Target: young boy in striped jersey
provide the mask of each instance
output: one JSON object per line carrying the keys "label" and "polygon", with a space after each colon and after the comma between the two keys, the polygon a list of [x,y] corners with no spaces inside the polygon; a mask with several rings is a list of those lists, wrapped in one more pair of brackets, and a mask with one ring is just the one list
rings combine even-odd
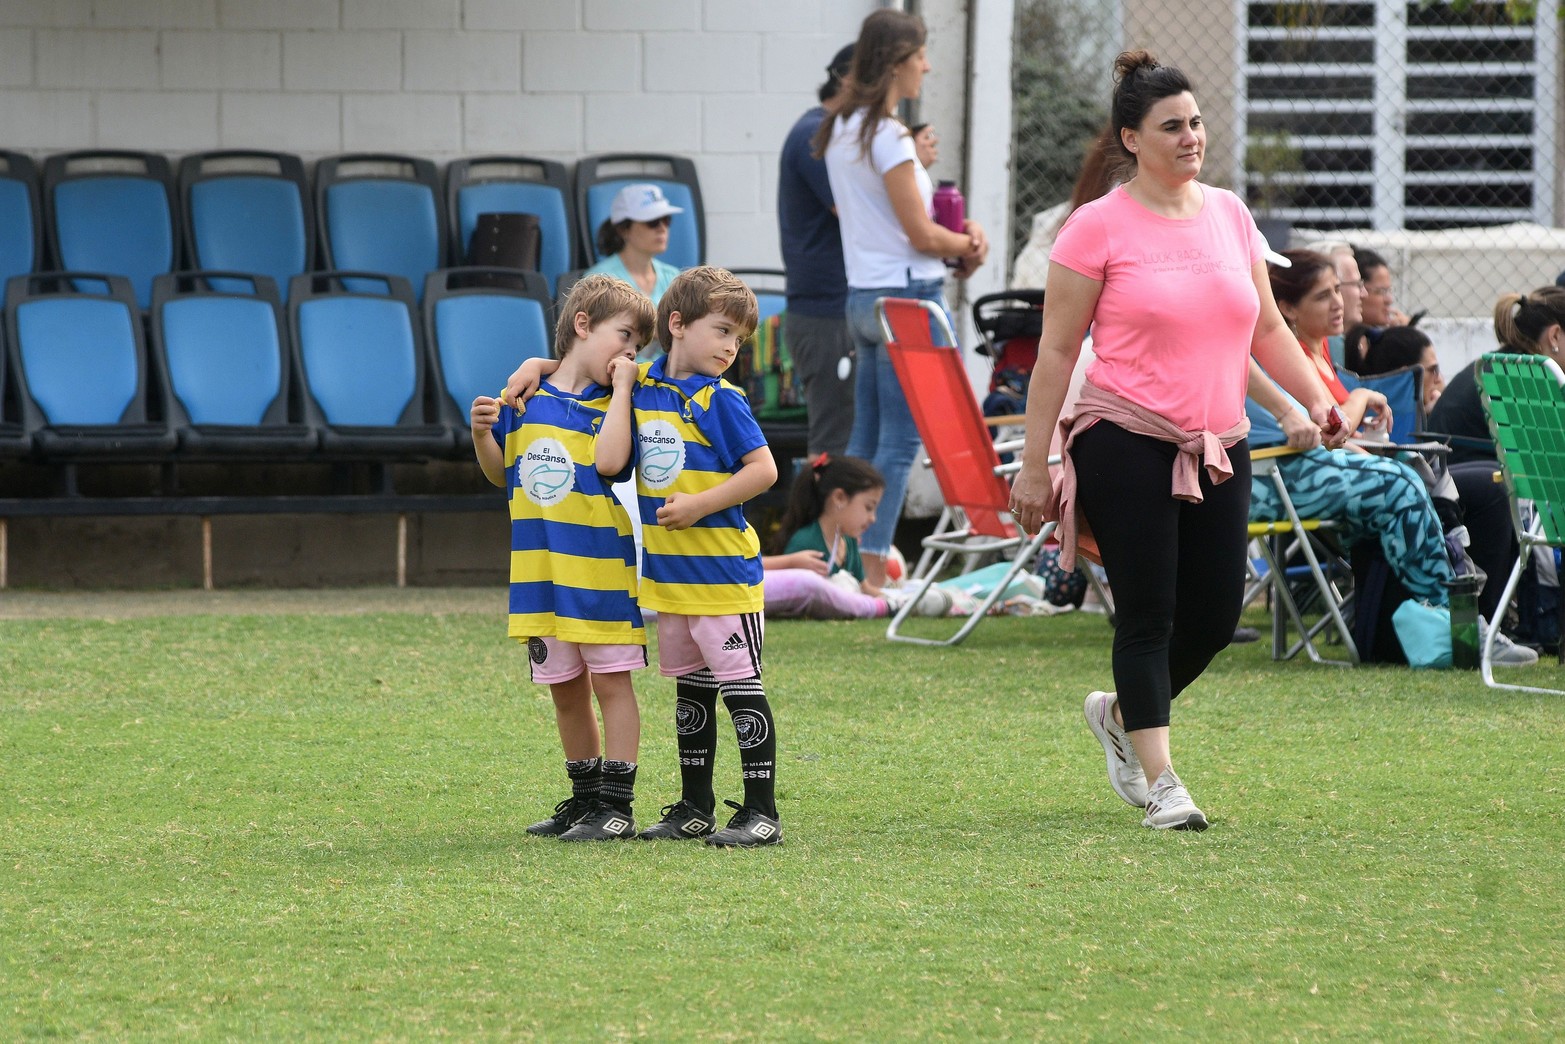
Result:
{"label": "young boy in striped jersey", "polygon": [[[642,839],[698,839],[723,847],[751,847],[781,842],[782,832],[775,802],[776,728],[760,679],[763,626],[762,568],[758,537],[743,515],[742,504],[776,482],[776,465],[741,390],[720,378],[759,321],[755,295],[727,270],[704,266],[681,272],[659,300],[657,334],[666,354],[648,364],[614,360],[610,368],[613,395],[596,445],[599,472],[616,475],[634,461],[643,534],[642,605],[657,611],[660,672],[676,678],[676,728],[681,764],[682,799],[662,810],[662,820],[641,833]],[[738,736],[744,798],[725,828],[717,829],[713,783],[717,697],[722,695]],[[529,360],[512,378],[505,395],[525,394],[548,364]]]}
{"label": "young boy in striped jersey", "polygon": [[[646,665],[646,633],[636,601],[635,549],[629,517],[608,488],[611,480],[594,465],[594,440],[605,416],[609,367],[616,359],[632,366],[636,349],[650,339],[655,316],[649,301],[629,285],[607,276],[580,279],[561,307],[554,338],[559,365],[537,391],[524,414],[484,395],[473,400],[470,416],[475,455],[487,480],[508,490],[511,524],[509,634],[527,645],[534,682],[549,685],[573,793],[548,818],[527,828],[528,833],[577,842],[635,837],[632,807],[640,733],[640,716],[629,671]],[[592,701],[595,692],[602,717],[602,742]]]}

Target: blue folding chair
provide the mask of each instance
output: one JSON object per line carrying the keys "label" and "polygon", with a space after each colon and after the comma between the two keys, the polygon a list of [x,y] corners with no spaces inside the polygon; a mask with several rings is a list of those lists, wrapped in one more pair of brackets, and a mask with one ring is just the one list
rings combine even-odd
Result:
{"label": "blue folding chair", "polygon": [[[445,211],[439,202],[439,184],[435,165],[430,160],[394,154],[363,153],[341,155],[320,160],[316,168],[316,208],[324,269],[368,272],[399,276],[421,294],[426,274],[445,265],[447,242]],[[373,292],[373,284],[356,284],[352,287]]]}
{"label": "blue folding chair", "polygon": [[471,448],[470,410],[473,399],[481,395],[497,396],[516,365],[528,358],[552,356],[551,304],[547,282],[539,272],[473,267],[440,270],[429,275],[423,302],[426,339],[444,390],[440,414],[452,430],[458,450]]}
{"label": "blue folding chair", "polygon": [[[284,291],[293,276],[309,270],[315,254],[315,222],[303,163],[296,155],[265,151],[223,150],[188,155],[179,163],[178,189],[188,257],[192,269],[238,271],[266,276]],[[245,293],[247,285],[242,281],[213,286]]]}
{"label": "blue folding chair", "polygon": [[701,192],[694,162],[685,157],[652,153],[615,153],[584,158],[578,162],[575,174],[577,216],[584,260],[595,261],[600,258],[595,246],[596,231],[608,217],[614,196],[626,185],[642,183],[658,185],[672,205],[682,208],[682,213],[673,215],[669,232],[669,246],[660,259],[681,269],[702,265],[706,256],[706,230]]}
{"label": "blue folding chair", "polygon": [[0,150],[0,285],[14,276],[26,274],[38,268],[43,252],[43,223],[40,217],[40,203],[37,170],[32,160],[23,153]]}
{"label": "blue folding chair", "polygon": [[290,402],[295,399],[295,365],[274,282],[267,276],[243,273],[185,272],[160,276],[154,285],[152,315],[152,359],[166,386],[168,418],[177,433],[182,454],[201,457],[269,457],[285,459],[309,455],[319,443],[318,432]]}
{"label": "blue folding chair", "polygon": [[1417,433],[1424,431],[1425,411],[1423,407],[1423,368],[1418,365],[1411,365],[1397,370],[1366,377],[1344,370],[1339,371],[1339,378],[1349,391],[1362,387],[1383,393],[1392,411],[1391,443],[1404,444],[1415,440]]}
{"label": "blue folding chair", "polygon": [[423,339],[419,335],[412,289],[402,277],[363,272],[325,272],[295,276],[289,295],[289,326],[297,347],[308,417],[320,429],[322,451],[338,458],[410,459],[447,454],[454,443],[449,429],[427,406],[430,379]]}
{"label": "blue folding chair", "polygon": [[468,256],[468,247],[480,213],[527,213],[538,217],[540,236],[539,270],[546,278],[549,291],[553,295],[559,275],[575,267],[575,225],[569,176],[563,163],[526,156],[486,156],[452,161],[446,171],[448,220],[453,238],[449,255],[454,265]]}
{"label": "blue folding chair", "polygon": [[49,244],[56,265],[63,270],[114,274],[128,278],[139,309],[150,307],[153,278],[175,267],[180,240],[171,171],[166,157],[155,153],[115,150],[98,150],[57,154],[45,160],[43,193]]}
{"label": "blue folding chair", "polygon": [[[11,376],[23,426],[41,458],[68,461],[92,458],[161,460],[175,447],[176,435],[162,419],[162,403],[154,400],[148,376],[140,312],[129,279],[114,275],[74,272],[35,274],[13,278],[6,288],[5,317]],[[74,474],[69,474],[66,483],[74,492]]]}

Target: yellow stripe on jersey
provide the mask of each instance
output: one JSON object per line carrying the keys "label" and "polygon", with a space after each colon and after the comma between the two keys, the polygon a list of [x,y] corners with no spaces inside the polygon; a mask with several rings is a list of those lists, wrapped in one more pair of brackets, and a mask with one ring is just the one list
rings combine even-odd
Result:
{"label": "yellow stripe on jersey", "polygon": [[754,529],[738,530],[729,527],[708,528],[697,525],[684,530],[672,531],[660,526],[643,526],[643,544],[648,554],[663,554],[689,556],[723,556],[736,555],[747,558],[760,554],[759,541]]}
{"label": "yellow stripe on jersey", "polygon": [[626,590],[627,584],[632,592],[636,588],[636,569],[621,560],[588,557],[544,549],[512,550],[510,562],[510,579],[514,582],[527,582],[549,575],[555,585],[585,590],[604,591]]}
{"label": "yellow stripe on jersey", "polygon": [[[761,583],[748,587],[736,584],[705,584],[661,583],[643,578],[638,602],[647,609],[688,615],[711,616],[760,612],[764,611],[764,591]],[[699,607],[699,612],[692,611],[692,607]]]}
{"label": "yellow stripe on jersey", "polygon": [[646,645],[645,627],[633,627],[628,621],[609,621],[575,620],[561,617],[549,612],[533,613],[513,613],[509,616],[508,637],[523,639],[544,636],[581,644],[607,644]]}

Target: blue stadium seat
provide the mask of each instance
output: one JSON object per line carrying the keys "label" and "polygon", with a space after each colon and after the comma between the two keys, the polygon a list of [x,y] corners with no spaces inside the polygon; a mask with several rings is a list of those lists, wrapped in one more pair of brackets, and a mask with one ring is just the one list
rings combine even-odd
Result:
{"label": "blue stadium seat", "polygon": [[11,362],[6,352],[0,350],[0,458],[15,458],[29,455],[32,450],[32,436],[20,420],[20,407],[15,402],[15,397],[7,386]]}
{"label": "blue stadium seat", "polygon": [[560,162],[524,156],[486,156],[452,161],[446,169],[448,220],[453,238],[449,255],[452,264],[460,264],[468,255],[468,246],[479,214],[488,213],[530,213],[538,217],[541,236],[539,268],[548,281],[549,290],[553,294],[559,275],[575,266],[575,224],[569,178],[566,168]]}
{"label": "blue stadium seat", "polygon": [[40,204],[37,171],[31,159],[22,153],[0,150],[0,285],[13,276],[29,273],[39,268],[43,250],[43,223],[40,218]]}
{"label": "blue stadium seat", "polygon": [[174,268],[180,243],[170,165],[164,156],[153,153],[97,149],[53,155],[45,162],[43,190],[48,238],[54,262],[62,270],[115,274],[129,278],[139,309],[150,307],[153,278]]}
{"label": "blue stadium seat", "polygon": [[[423,302],[426,336],[443,387],[442,416],[452,429],[459,448],[471,448],[469,416],[472,400],[480,395],[496,396],[504,388],[507,378],[520,362],[533,357],[550,358],[553,338],[550,297],[546,281],[540,273],[488,268],[457,268],[437,271],[429,275]],[[485,285],[491,275],[520,284],[513,287]]]}
{"label": "blue stadium seat", "polygon": [[160,459],[175,447],[176,434],[161,419],[161,403],[154,403],[148,378],[140,312],[129,280],[117,275],[74,273],[41,273],[13,278],[6,288],[5,318],[11,371],[22,422],[40,456],[50,459],[113,458]]}
{"label": "blue stadium seat", "polygon": [[154,285],[152,315],[152,359],[165,387],[169,422],[177,434],[182,455],[290,458],[310,454],[320,441],[316,429],[306,422],[301,409],[291,413],[296,367],[273,280],[263,275],[232,272],[183,272],[159,276]]}
{"label": "blue stadium seat", "polygon": [[[400,155],[367,153],[341,155],[320,160],[315,171],[317,216],[323,264],[327,270],[364,271],[402,277],[421,295],[426,274],[445,265],[447,238],[444,208],[439,205],[439,183],[435,165],[429,160]],[[354,288],[372,289],[374,284],[351,284]]]}
{"label": "blue stadium seat", "polygon": [[617,153],[584,158],[578,162],[575,173],[576,205],[583,258],[591,262],[600,259],[595,247],[596,230],[608,217],[613,198],[625,185],[641,183],[658,184],[671,204],[683,208],[683,213],[674,215],[670,227],[668,249],[660,258],[681,269],[703,264],[706,257],[706,230],[700,186],[694,163],[686,157],[651,153]]}
{"label": "blue stadium seat", "polygon": [[745,269],[737,268],[730,270],[737,276],[756,294],[759,308],[759,321],[763,323],[768,319],[783,312],[786,306],[786,276],[784,271],[779,269]]}
{"label": "blue stadium seat", "polygon": [[585,273],[586,268],[578,268],[562,273],[556,283],[554,301],[556,315],[558,313],[570,291]]}
{"label": "blue stadium seat", "polygon": [[[189,265],[196,270],[222,270],[265,275],[284,291],[293,276],[309,270],[315,255],[315,229],[313,211],[303,163],[296,155],[238,149],[191,154],[179,162],[178,189]],[[213,285],[244,292],[254,284],[238,283]]]}
{"label": "blue stadium seat", "polygon": [[411,286],[402,277],[363,272],[325,272],[295,276],[289,296],[290,329],[297,347],[306,402],[312,420],[320,426],[322,449],[330,456],[408,459],[448,453],[453,445],[452,433],[429,406],[439,395],[425,396],[430,379],[424,343],[418,332]]}

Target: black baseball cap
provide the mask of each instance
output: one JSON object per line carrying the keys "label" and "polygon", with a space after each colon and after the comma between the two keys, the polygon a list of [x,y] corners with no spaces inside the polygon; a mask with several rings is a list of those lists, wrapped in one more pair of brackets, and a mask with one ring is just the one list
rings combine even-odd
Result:
{"label": "black baseball cap", "polygon": [[850,43],[839,50],[825,71],[837,77],[845,76],[850,71],[855,51],[855,44]]}

